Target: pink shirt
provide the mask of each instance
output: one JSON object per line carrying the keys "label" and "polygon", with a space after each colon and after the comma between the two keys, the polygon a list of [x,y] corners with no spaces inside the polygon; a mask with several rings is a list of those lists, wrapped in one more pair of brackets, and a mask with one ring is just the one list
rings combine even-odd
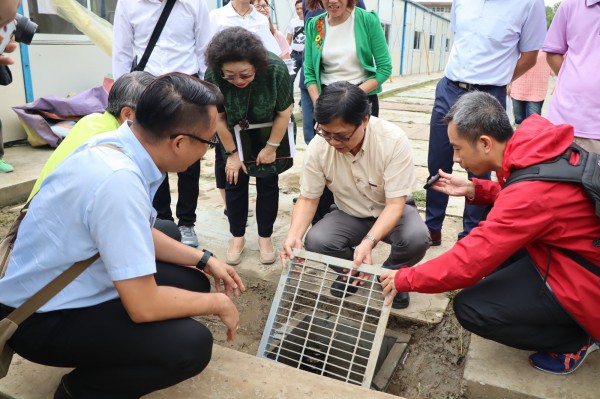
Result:
{"label": "pink shirt", "polygon": [[551,69],[546,60],[546,53],[539,50],[536,65],[512,83],[511,82],[510,97],[516,100],[538,102],[544,100],[546,96]]}
{"label": "pink shirt", "polygon": [[567,54],[559,71],[556,89],[551,102],[547,118],[555,124],[566,123],[573,125],[576,137],[589,138],[600,140],[600,0],[564,0],[559,7],[548,32],[543,48],[547,53]]}

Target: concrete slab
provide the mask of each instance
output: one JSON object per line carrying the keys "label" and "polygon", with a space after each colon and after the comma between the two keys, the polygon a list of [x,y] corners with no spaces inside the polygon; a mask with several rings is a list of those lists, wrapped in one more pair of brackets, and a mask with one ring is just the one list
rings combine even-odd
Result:
{"label": "concrete slab", "polygon": [[528,356],[532,353],[515,349],[472,335],[467,355],[464,378],[468,398],[505,399],[562,399],[566,398],[589,399],[596,399],[600,396],[597,389],[598,373],[600,366],[600,352],[591,353],[583,365],[575,372],[568,376],[556,376],[536,370],[528,364]]}
{"label": "concrete slab", "polygon": [[[198,376],[185,381],[175,386],[144,396],[148,399],[226,399],[269,398],[303,399],[308,397],[319,398],[331,397],[332,393],[348,399],[377,398],[398,398],[394,396],[320,376],[236,351],[215,345],[211,362],[207,368]],[[54,368],[35,364],[16,356],[6,378],[0,380],[0,396],[9,399],[51,399],[61,377],[72,369]]]}
{"label": "concrete slab", "polygon": [[0,174],[0,207],[11,205],[24,200],[28,197],[41,169],[54,150],[50,147],[34,148],[27,145],[19,145],[5,148],[5,160],[15,167],[13,172]]}

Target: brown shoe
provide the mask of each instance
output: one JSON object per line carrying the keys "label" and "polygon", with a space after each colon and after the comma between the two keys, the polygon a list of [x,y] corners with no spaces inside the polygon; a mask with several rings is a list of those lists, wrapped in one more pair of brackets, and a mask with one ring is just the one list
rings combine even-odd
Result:
{"label": "brown shoe", "polygon": [[442,240],[441,231],[436,232],[432,231],[429,231],[430,235],[432,241],[431,246],[440,246],[442,242]]}

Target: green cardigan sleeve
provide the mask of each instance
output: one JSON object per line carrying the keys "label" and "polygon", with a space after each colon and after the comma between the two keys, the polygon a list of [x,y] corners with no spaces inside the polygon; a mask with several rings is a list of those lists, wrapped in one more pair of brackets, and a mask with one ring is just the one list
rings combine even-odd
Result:
{"label": "green cardigan sleeve", "polygon": [[313,84],[319,84],[320,79],[315,75],[321,71],[315,69],[315,59],[319,56],[320,49],[316,48],[315,39],[317,33],[316,28],[316,22],[320,16],[317,16],[310,19],[307,24],[305,31],[305,48],[303,68],[304,68],[305,86],[308,87]]}

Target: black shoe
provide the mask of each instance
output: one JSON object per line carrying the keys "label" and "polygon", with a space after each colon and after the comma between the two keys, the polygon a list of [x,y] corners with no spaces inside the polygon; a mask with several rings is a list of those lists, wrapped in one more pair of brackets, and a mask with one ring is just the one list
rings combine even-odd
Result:
{"label": "black shoe", "polygon": [[73,398],[70,393],[67,387],[66,383],[66,379],[67,375],[63,376],[56,391],[55,392],[53,399],[71,399]]}
{"label": "black shoe", "polygon": [[392,304],[392,308],[397,309],[404,309],[408,307],[410,302],[410,300],[409,293],[405,292],[398,292],[394,298]]}
{"label": "black shoe", "polygon": [[431,246],[440,246],[442,242],[442,238],[441,231],[435,232],[430,230],[429,233],[430,233],[431,241],[432,241]]}
{"label": "black shoe", "polygon": [[349,281],[344,281],[342,277],[347,277],[347,275],[339,275],[336,280],[332,283],[331,288],[331,294],[338,298],[344,298],[345,296],[349,296],[356,293],[358,291],[359,287],[351,284],[355,279],[350,277]]}

